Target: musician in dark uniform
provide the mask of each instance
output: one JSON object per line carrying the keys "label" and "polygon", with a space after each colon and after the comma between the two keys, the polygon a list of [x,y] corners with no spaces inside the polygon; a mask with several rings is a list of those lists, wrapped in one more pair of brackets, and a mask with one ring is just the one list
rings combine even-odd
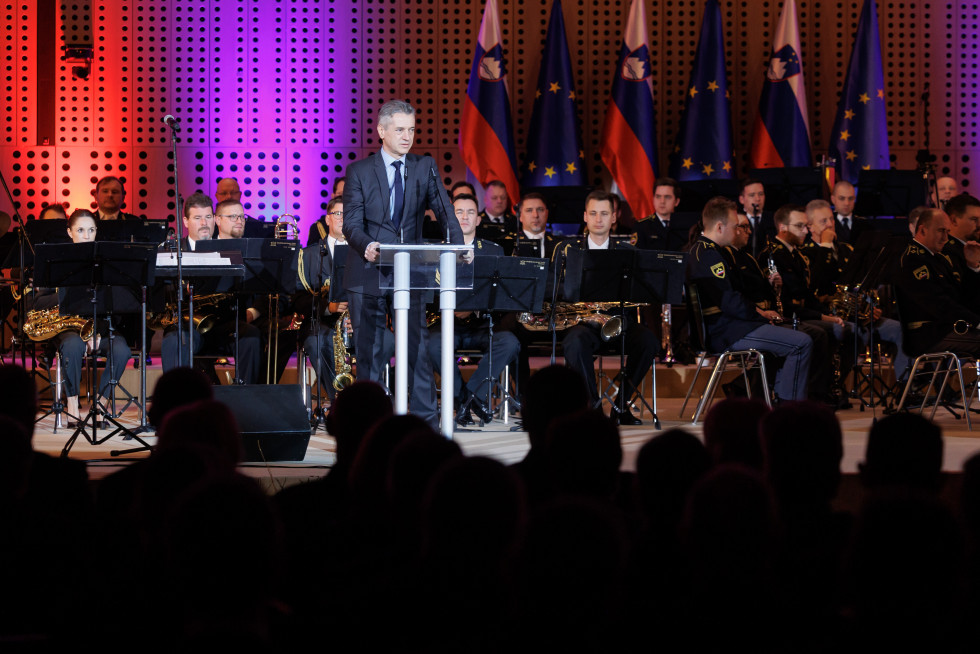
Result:
{"label": "musician in dark uniform", "polygon": [[[546,232],[549,216],[549,211],[543,195],[536,192],[526,194],[521,200],[518,208],[521,227],[516,236],[538,241],[536,251],[523,253],[523,256],[537,256],[550,259],[560,239]],[[508,237],[501,244],[508,255],[515,253],[516,239]]]}
{"label": "musician in dark uniform", "polygon": [[[613,205],[609,193],[599,190],[587,195],[584,216],[589,235],[564,240],[557,246],[553,259],[553,265],[560,271],[564,266],[564,259],[569,249],[634,249],[631,245],[622,241],[612,242],[610,236],[613,212]],[[566,365],[580,373],[585,380],[594,405],[598,405],[600,399],[595,377],[593,358],[603,344],[599,328],[592,324],[580,323],[567,329],[562,336],[562,345]],[[626,330],[625,343],[627,356],[625,374],[634,389],[639,389],[659,350],[658,340],[651,330],[629,318],[623,326]],[[612,415],[621,425],[638,425],[642,422],[632,414],[628,408],[620,415],[614,405]],[[632,395],[632,389],[622,389],[629,399]]]}
{"label": "musician in dark uniform", "polygon": [[808,389],[810,398],[822,402],[833,403],[836,409],[842,405],[831,396],[831,384],[833,376],[833,363],[830,350],[831,338],[826,329],[808,320],[791,323],[781,312],[775,289],[781,286],[782,280],[778,272],[772,272],[768,268],[764,270],[745,247],[751,231],[751,227],[746,216],[739,213],[736,234],[732,245],[724,249],[740,274],[731,276],[733,287],[763,311],[775,311],[782,316],[782,320],[773,323],[785,328],[795,328],[809,336],[813,341],[810,375]]}
{"label": "musician in dark uniform", "polygon": [[[211,240],[215,227],[214,211],[211,198],[201,193],[194,193],[184,201],[183,212],[184,237],[180,247],[185,251],[195,251],[198,242]],[[252,323],[258,315],[256,310],[248,309],[237,323],[239,334],[238,358],[237,362],[239,378],[247,384],[257,383],[261,362],[261,333]],[[191,350],[194,355],[204,346],[209,349],[218,348],[234,355],[234,336],[236,324],[233,313],[225,309],[218,310],[219,318],[216,325],[202,338],[195,327]],[[177,356],[177,329],[173,327],[165,331],[161,346],[161,362],[164,372],[180,365]],[[209,293],[210,280],[195,280],[195,297]],[[195,305],[195,316],[201,316],[204,309]],[[242,206],[236,204],[227,206]]]}
{"label": "musician in dark uniform", "polygon": [[747,349],[754,348],[784,358],[784,363],[776,373],[775,392],[781,400],[800,400],[806,398],[813,340],[804,333],[775,326],[770,323],[781,319],[775,311],[760,309],[748,298],[737,290],[742,282],[732,280],[740,274],[723,252],[725,248],[733,244],[738,223],[735,203],[725,198],[714,198],[706,204],[702,216],[703,231],[692,247],[687,260],[687,281],[697,285],[708,338],[707,347],[712,351]]}
{"label": "musician in dark uniform", "polygon": [[[497,379],[505,368],[516,359],[520,349],[518,338],[510,331],[495,328],[492,343],[492,368],[490,358],[485,355],[490,348],[489,319],[469,311],[463,312],[457,311],[454,334],[456,348],[479,350],[483,355],[468,382],[464,385],[458,366],[453,372],[453,396],[458,400],[457,423],[463,426],[473,423],[471,411],[486,423],[492,419],[491,407],[486,403],[491,379]],[[460,193],[453,200],[454,211],[462,232],[464,244],[474,244],[474,256],[504,256],[503,248],[498,244],[476,237],[477,229],[481,221],[476,196]],[[441,371],[441,327],[437,323],[425,332],[431,365],[435,372]]]}
{"label": "musician in dark uniform", "polygon": [[[948,256],[941,252],[948,239],[952,225],[946,213],[937,209],[928,209],[921,213],[917,222],[915,237],[901,258],[898,294],[901,316],[906,325],[909,352],[915,354],[946,351],[974,357],[980,356],[980,311],[966,302],[963,290],[956,281],[952,264]],[[972,260],[980,260],[980,245],[974,242],[966,245],[967,256]]]}
{"label": "musician in dark uniform", "polygon": [[107,176],[100,179],[92,193],[97,205],[96,218],[101,221],[110,220],[135,220],[140,219],[136,215],[122,211],[122,207],[125,202],[126,193],[124,185],[120,178],[113,176]]}
{"label": "musician in dark uniform", "polygon": [[761,260],[759,254],[775,236],[776,230],[772,213],[765,211],[766,196],[764,186],[761,181],[749,177],[740,183],[739,203],[742,207],[742,211],[747,217],[752,228],[746,247],[757,260]]}
{"label": "musician in dark uniform", "polygon": [[954,275],[969,305],[975,307],[980,306],[980,274],[977,267],[978,261],[967,260],[967,244],[977,242],[980,237],[980,200],[968,194],[964,193],[953,197],[947,201],[945,210],[951,222],[950,238],[944,246],[942,252],[947,255],[953,266]]}
{"label": "musician in dark uniform", "polygon": [[637,219],[636,228],[637,239],[636,247],[642,249],[670,251],[680,251],[687,239],[677,236],[670,228],[671,217],[679,205],[681,196],[681,188],[679,182],[667,177],[661,177],[656,180],[654,188],[654,205],[655,211],[653,215]]}
{"label": "musician in dark uniform", "polygon": [[[329,201],[326,209],[327,214],[313,223],[310,228],[307,241],[307,246],[315,244],[326,238],[330,232],[330,226],[331,212]],[[345,184],[345,177],[341,176],[334,181],[331,194],[331,202],[335,199],[342,199],[343,192]]]}

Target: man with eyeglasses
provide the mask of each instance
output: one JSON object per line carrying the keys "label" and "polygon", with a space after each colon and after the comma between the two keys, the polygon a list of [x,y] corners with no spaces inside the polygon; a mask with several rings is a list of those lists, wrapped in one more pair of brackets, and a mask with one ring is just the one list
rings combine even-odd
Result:
{"label": "man with eyeglasses", "polygon": [[243,206],[239,201],[232,199],[222,201],[218,204],[215,210],[215,222],[217,229],[217,239],[223,239],[242,238],[244,234],[245,222],[246,218]]}

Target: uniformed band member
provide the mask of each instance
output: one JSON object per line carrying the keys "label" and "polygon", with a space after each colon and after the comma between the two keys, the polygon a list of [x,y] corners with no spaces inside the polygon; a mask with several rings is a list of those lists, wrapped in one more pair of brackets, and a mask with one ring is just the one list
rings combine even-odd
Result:
{"label": "uniformed band member", "polygon": [[[634,249],[631,245],[622,241],[612,242],[609,237],[612,224],[613,207],[609,192],[595,190],[587,196],[584,217],[589,235],[568,239],[561,242],[556,249],[553,264],[561,271],[567,251],[572,248],[595,250],[600,249]],[[603,343],[598,326],[581,323],[566,329],[562,337],[562,345],[566,365],[578,371],[586,381],[593,403],[598,405],[600,399],[595,377],[593,358]],[[625,345],[627,355],[625,373],[634,390],[639,388],[659,350],[658,338],[648,328],[634,321],[628,320],[626,324]],[[628,408],[620,415],[614,406],[611,414],[623,425],[638,425],[642,422],[632,414]],[[627,389],[627,399],[633,394]]]}
{"label": "uniformed band member", "polygon": [[637,219],[636,230],[637,237],[636,247],[643,249],[673,251],[680,251],[684,244],[686,239],[671,231],[670,226],[671,219],[680,202],[681,194],[681,188],[679,183],[671,178],[661,177],[656,180],[654,187],[654,215]]}
{"label": "uniformed band member", "polygon": [[[965,302],[963,290],[957,283],[950,258],[941,252],[950,234],[951,224],[946,212],[936,209],[927,209],[919,215],[914,239],[901,258],[898,297],[901,316],[907,327],[907,346],[910,354],[950,351],[959,355],[980,356],[980,315],[976,307]],[[968,259],[980,262],[980,244],[973,242],[965,246]]]}
{"label": "uniformed band member", "polygon": [[[763,311],[780,311],[775,290],[783,284],[779,273],[763,269],[745,247],[752,230],[746,216],[739,213],[737,229],[733,244],[724,250],[740,274],[732,276],[732,282],[736,289]],[[832,396],[833,366],[831,346],[832,337],[819,321],[799,320],[795,324],[788,320],[786,315],[780,314],[783,321],[774,323],[786,329],[795,328],[808,335],[813,341],[808,392],[810,399],[831,404],[836,408],[846,408],[846,403]]]}
{"label": "uniformed band member", "polygon": [[980,307],[980,274],[977,267],[977,261],[968,260],[967,253],[975,251],[967,248],[967,243],[976,242],[980,236],[980,200],[965,193],[952,197],[947,201],[945,210],[951,222],[950,238],[943,248],[943,253],[947,255],[952,264],[955,278],[969,306]]}
{"label": "uniformed band member", "polygon": [[781,319],[775,311],[761,309],[737,290],[740,282],[733,283],[733,279],[740,274],[723,253],[723,249],[733,244],[738,221],[735,203],[725,198],[714,198],[706,204],[702,216],[703,230],[691,249],[687,262],[687,281],[697,285],[708,338],[707,348],[714,351],[748,349],[752,348],[786,358],[776,374],[775,393],[781,400],[798,400],[807,398],[807,386],[813,342],[809,336],[801,332],[780,328],[770,323]]}

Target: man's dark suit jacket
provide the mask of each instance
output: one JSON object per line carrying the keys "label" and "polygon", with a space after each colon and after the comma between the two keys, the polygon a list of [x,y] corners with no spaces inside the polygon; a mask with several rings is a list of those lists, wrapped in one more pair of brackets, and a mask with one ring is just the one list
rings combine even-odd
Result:
{"label": "man's dark suit jacket", "polygon": [[[118,220],[140,220],[139,216],[133,214],[120,211],[118,215]],[[98,220],[104,220],[104,216],[100,211],[96,210],[95,214]]]}
{"label": "man's dark suit jacket", "polygon": [[[401,236],[396,230],[389,214],[390,196],[387,174],[382,156],[378,152],[347,167],[344,195],[344,219],[343,232],[350,247],[345,272],[345,285],[348,291],[370,295],[380,295],[376,263],[368,263],[363,256],[369,243],[394,244],[401,242]],[[463,238],[459,224],[451,210],[448,194],[436,172],[436,164],[432,157],[408,153],[405,158],[404,211],[399,229],[406,244],[420,244],[426,209],[431,209],[446,230],[447,224],[452,244],[462,244]]]}

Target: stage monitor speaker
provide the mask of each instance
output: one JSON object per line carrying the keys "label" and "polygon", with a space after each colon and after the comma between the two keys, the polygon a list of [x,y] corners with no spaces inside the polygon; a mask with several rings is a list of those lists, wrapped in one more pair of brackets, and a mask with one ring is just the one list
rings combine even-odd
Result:
{"label": "stage monitor speaker", "polygon": [[300,385],[278,385],[223,385],[214,387],[214,398],[228,406],[237,421],[242,438],[244,461],[303,461],[312,434],[306,408],[303,404]]}

